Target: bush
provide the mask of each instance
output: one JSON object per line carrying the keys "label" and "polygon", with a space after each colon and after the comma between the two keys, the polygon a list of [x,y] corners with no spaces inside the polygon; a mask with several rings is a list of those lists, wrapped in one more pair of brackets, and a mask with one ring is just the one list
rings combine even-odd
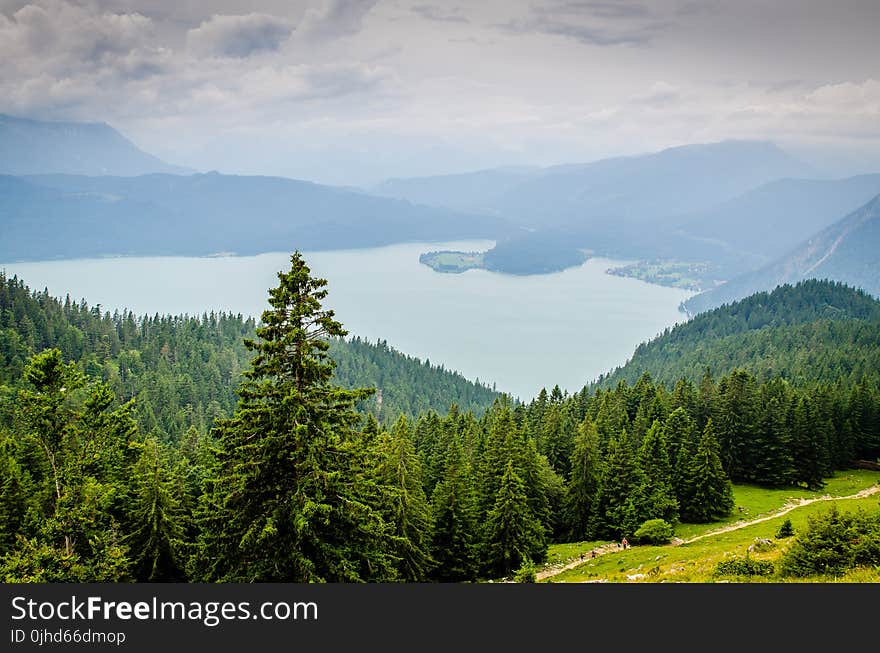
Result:
{"label": "bush", "polygon": [[513,580],[518,583],[537,583],[536,569],[533,563],[527,557],[523,562],[519,569],[515,571]]}
{"label": "bush", "polygon": [[744,557],[735,557],[717,563],[714,573],[715,576],[770,576],[775,572],[775,568],[772,562],[752,559],[748,554]]}
{"label": "bush", "polygon": [[643,523],[633,535],[634,539],[639,543],[656,544],[665,544],[671,541],[673,534],[673,527],[663,519],[652,519]]}
{"label": "bush", "polygon": [[828,512],[809,518],[807,527],[794,541],[791,547],[783,557],[781,569],[783,575],[794,576],[826,575],[839,576],[854,567],[880,565],[880,511],[870,514],[860,510],[855,513],[840,513],[835,505]]}
{"label": "bush", "polygon": [[781,539],[785,538],[790,537],[794,534],[794,529],[790,519],[786,518],[784,522],[782,523],[775,536],[777,539]]}

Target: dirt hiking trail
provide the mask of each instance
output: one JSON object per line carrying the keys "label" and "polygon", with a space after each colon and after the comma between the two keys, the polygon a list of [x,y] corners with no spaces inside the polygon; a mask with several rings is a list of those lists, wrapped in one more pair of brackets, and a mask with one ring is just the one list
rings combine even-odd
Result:
{"label": "dirt hiking trail", "polygon": [[[782,516],[796,509],[813,503],[832,500],[844,500],[865,498],[880,493],[880,485],[874,485],[855,494],[847,496],[834,496],[826,495],[806,499],[802,498],[788,503],[778,510],[763,516],[744,521],[739,521],[699,535],[684,540],[676,539],[671,543],[672,547],[691,543],[701,539],[718,535],[747,527]],[[536,579],[540,581],[557,575],[586,563],[592,558],[591,553],[585,553],[583,559],[575,559],[563,565],[557,565],[537,572]],[[618,543],[610,543],[591,549],[596,552],[596,557],[621,550]]]}

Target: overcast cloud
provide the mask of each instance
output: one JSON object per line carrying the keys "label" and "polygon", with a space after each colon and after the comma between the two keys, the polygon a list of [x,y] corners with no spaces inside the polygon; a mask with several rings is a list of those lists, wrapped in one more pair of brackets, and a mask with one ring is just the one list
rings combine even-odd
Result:
{"label": "overcast cloud", "polygon": [[880,38],[880,4],[874,0],[783,0],[767,1],[659,0],[651,2],[505,0],[434,2],[427,0],[219,0],[208,3],[192,0],[0,0],[0,112],[45,119],[106,121],[146,149],[173,163],[228,172],[278,174],[341,184],[370,184],[384,177],[440,173],[506,164],[552,164],[641,152],[684,143],[737,138],[771,139],[836,173],[880,170]]}

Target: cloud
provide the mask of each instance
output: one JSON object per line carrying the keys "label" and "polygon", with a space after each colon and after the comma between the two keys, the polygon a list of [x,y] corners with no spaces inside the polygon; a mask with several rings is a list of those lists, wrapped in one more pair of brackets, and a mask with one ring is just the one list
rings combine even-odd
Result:
{"label": "cloud", "polygon": [[411,11],[426,20],[437,22],[460,23],[468,23],[470,22],[462,13],[460,8],[447,9],[433,5],[416,5],[411,8]]}
{"label": "cloud", "polygon": [[199,55],[245,58],[259,52],[276,51],[289,36],[293,30],[293,26],[285,19],[264,14],[252,13],[245,15],[216,15],[205,21],[197,28],[188,30],[186,37],[187,48]]}
{"label": "cloud", "polygon": [[641,105],[658,108],[666,107],[680,100],[681,96],[679,88],[664,81],[657,81],[644,93],[638,94],[631,98],[631,102],[636,105]]}
{"label": "cloud", "polygon": [[39,61],[50,67],[59,63],[55,58],[62,57],[64,65],[77,67],[105,63],[106,59],[140,48],[147,49],[155,39],[154,24],[149,18],[137,13],[125,14],[91,14],[77,6],[62,2],[51,2],[42,7],[31,3],[17,10],[8,17],[0,15],[0,54],[5,55],[5,61],[40,57]]}
{"label": "cloud", "polygon": [[668,26],[667,22],[642,5],[634,3],[590,2],[566,2],[545,6],[533,6],[527,16],[514,19],[496,26],[505,31],[523,34],[545,34],[570,38],[585,44],[599,46],[621,46],[644,45],[650,42]]}
{"label": "cloud", "polygon": [[378,0],[329,0],[324,10],[312,9],[308,10],[300,26],[299,30],[312,41],[323,40],[331,40],[354,35],[362,31],[364,17],[378,4]]}
{"label": "cloud", "polygon": [[[22,6],[9,15],[0,14],[0,111],[42,118],[132,123],[141,121],[180,120],[198,121],[209,115],[218,121],[260,120],[306,112],[296,103],[336,102],[345,96],[373,92],[392,77],[386,67],[341,56],[341,60],[307,60],[302,52],[288,53],[283,46],[294,33],[293,21],[268,14],[214,15],[182,34],[178,43],[164,37],[157,21],[139,14],[114,14],[58,0],[45,0],[41,6]],[[350,19],[342,32],[352,29]]]}
{"label": "cloud", "polygon": [[557,7],[568,11],[570,13],[582,13],[601,18],[617,19],[649,16],[650,12],[644,5],[626,2],[593,2],[586,1],[582,2],[567,2]]}

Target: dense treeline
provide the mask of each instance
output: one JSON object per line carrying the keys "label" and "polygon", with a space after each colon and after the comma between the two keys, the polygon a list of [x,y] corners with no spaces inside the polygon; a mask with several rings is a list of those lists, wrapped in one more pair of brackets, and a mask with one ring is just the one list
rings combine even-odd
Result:
{"label": "dense treeline", "polygon": [[[550,541],[630,537],[646,520],[708,522],[734,509],[730,480],[773,486],[822,487],[824,478],[855,458],[880,456],[880,393],[876,371],[857,380],[799,385],[780,377],[762,380],[740,368],[715,379],[706,371],[698,383],[682,378],[669,388],[643,373],[636,383],[565,394],[558,387],[525,405],[501,396],[481,415],[454,405],[442,416],[434,410],[384,423],[355,410],[371,400],[371,391],[340,387],[329,350],[347,334],[322,305],[326,290],[297,254],[270,294],[270,306],[257,326],[229,316],[143,319],[102,315],[98,310],[59,304],[39,292],[31,298],[51,308],[17,316],[14,302],[4,313],[4,366],[21,370],[19,379],[8,373],[6,419],[0,430],[0,572],[6,581],[94,580],[293,581],[464,581],[503,576],[543,560]],[[207,430],[192,420],[181,438],[166,438],[160,422],[145,425],[136,408],[146,389],[126,385],[134,363],[118,361],[133,350],[158,384],[162,372],[194,366],[232,375],[234,356],[227,367],[209,357],[236,341],[251,361],[241,369],[234,410],[211,421]],[[48,344],[50,336],[57,346],[28,357],[27,348]],[[177,348],[172,334],[195,344]],[[58,312],[71,314],[66,320],[44,319]],[[34,327],[18,333],[26,318]],[[13,290],[27,292],[13,279]]]}
{"label": "dense treeline", "polygon": [[[191,425],[205,433],[217,418],[230,416],[236,404],[236,389],[250,360],[242,339],[253,336],[256,326],[254,319],[226,313],[212,313],[199,316],[136,316],[127,311],[111,314],[85,302],[59,301],[45,291],[32,293],[22,280],[0,273],[0,423],[9,423],[13,390],[21,378],[28,357],[47,348],[59,348],[64,361],[75,361],[81,371],[91,378],[104,380],[121,403],[136,398],[134,416],[142,433],[154,433],[161,441],[179,440]],[[493,389],[442,368],[399,353],[383,342],[372,343],[356,338],[350,340],[335,338],[330,351],[338,364],[334,376],[343,387],[377,386],[379,391],[360,406],[377,414],[381,420],[391,423],[402,413],[412,416],[429,409],[445,410],[452,400],[467,410],[484,411],[498,394]]]}
{"label": "dense treeline", "polygon": [[684,376],[697,383],[708,366],[715,374],[727,374],[735,368],[743,368],[764,380],[780,376],[800,385],[811,383],[855,382],[865,374],[873,374],[880,366],[880,302],[864,292],[835,282],[808,279],[794,286],[783,285],[770,292],[761,292],[739,301],[698,315],[689,321],[668,329],[652,340],[639,346],[626,365],[599,379],[601,387],[613,387],[622,379],[633,385],[644,370],[650,370],[656,380],[671,384]]}

